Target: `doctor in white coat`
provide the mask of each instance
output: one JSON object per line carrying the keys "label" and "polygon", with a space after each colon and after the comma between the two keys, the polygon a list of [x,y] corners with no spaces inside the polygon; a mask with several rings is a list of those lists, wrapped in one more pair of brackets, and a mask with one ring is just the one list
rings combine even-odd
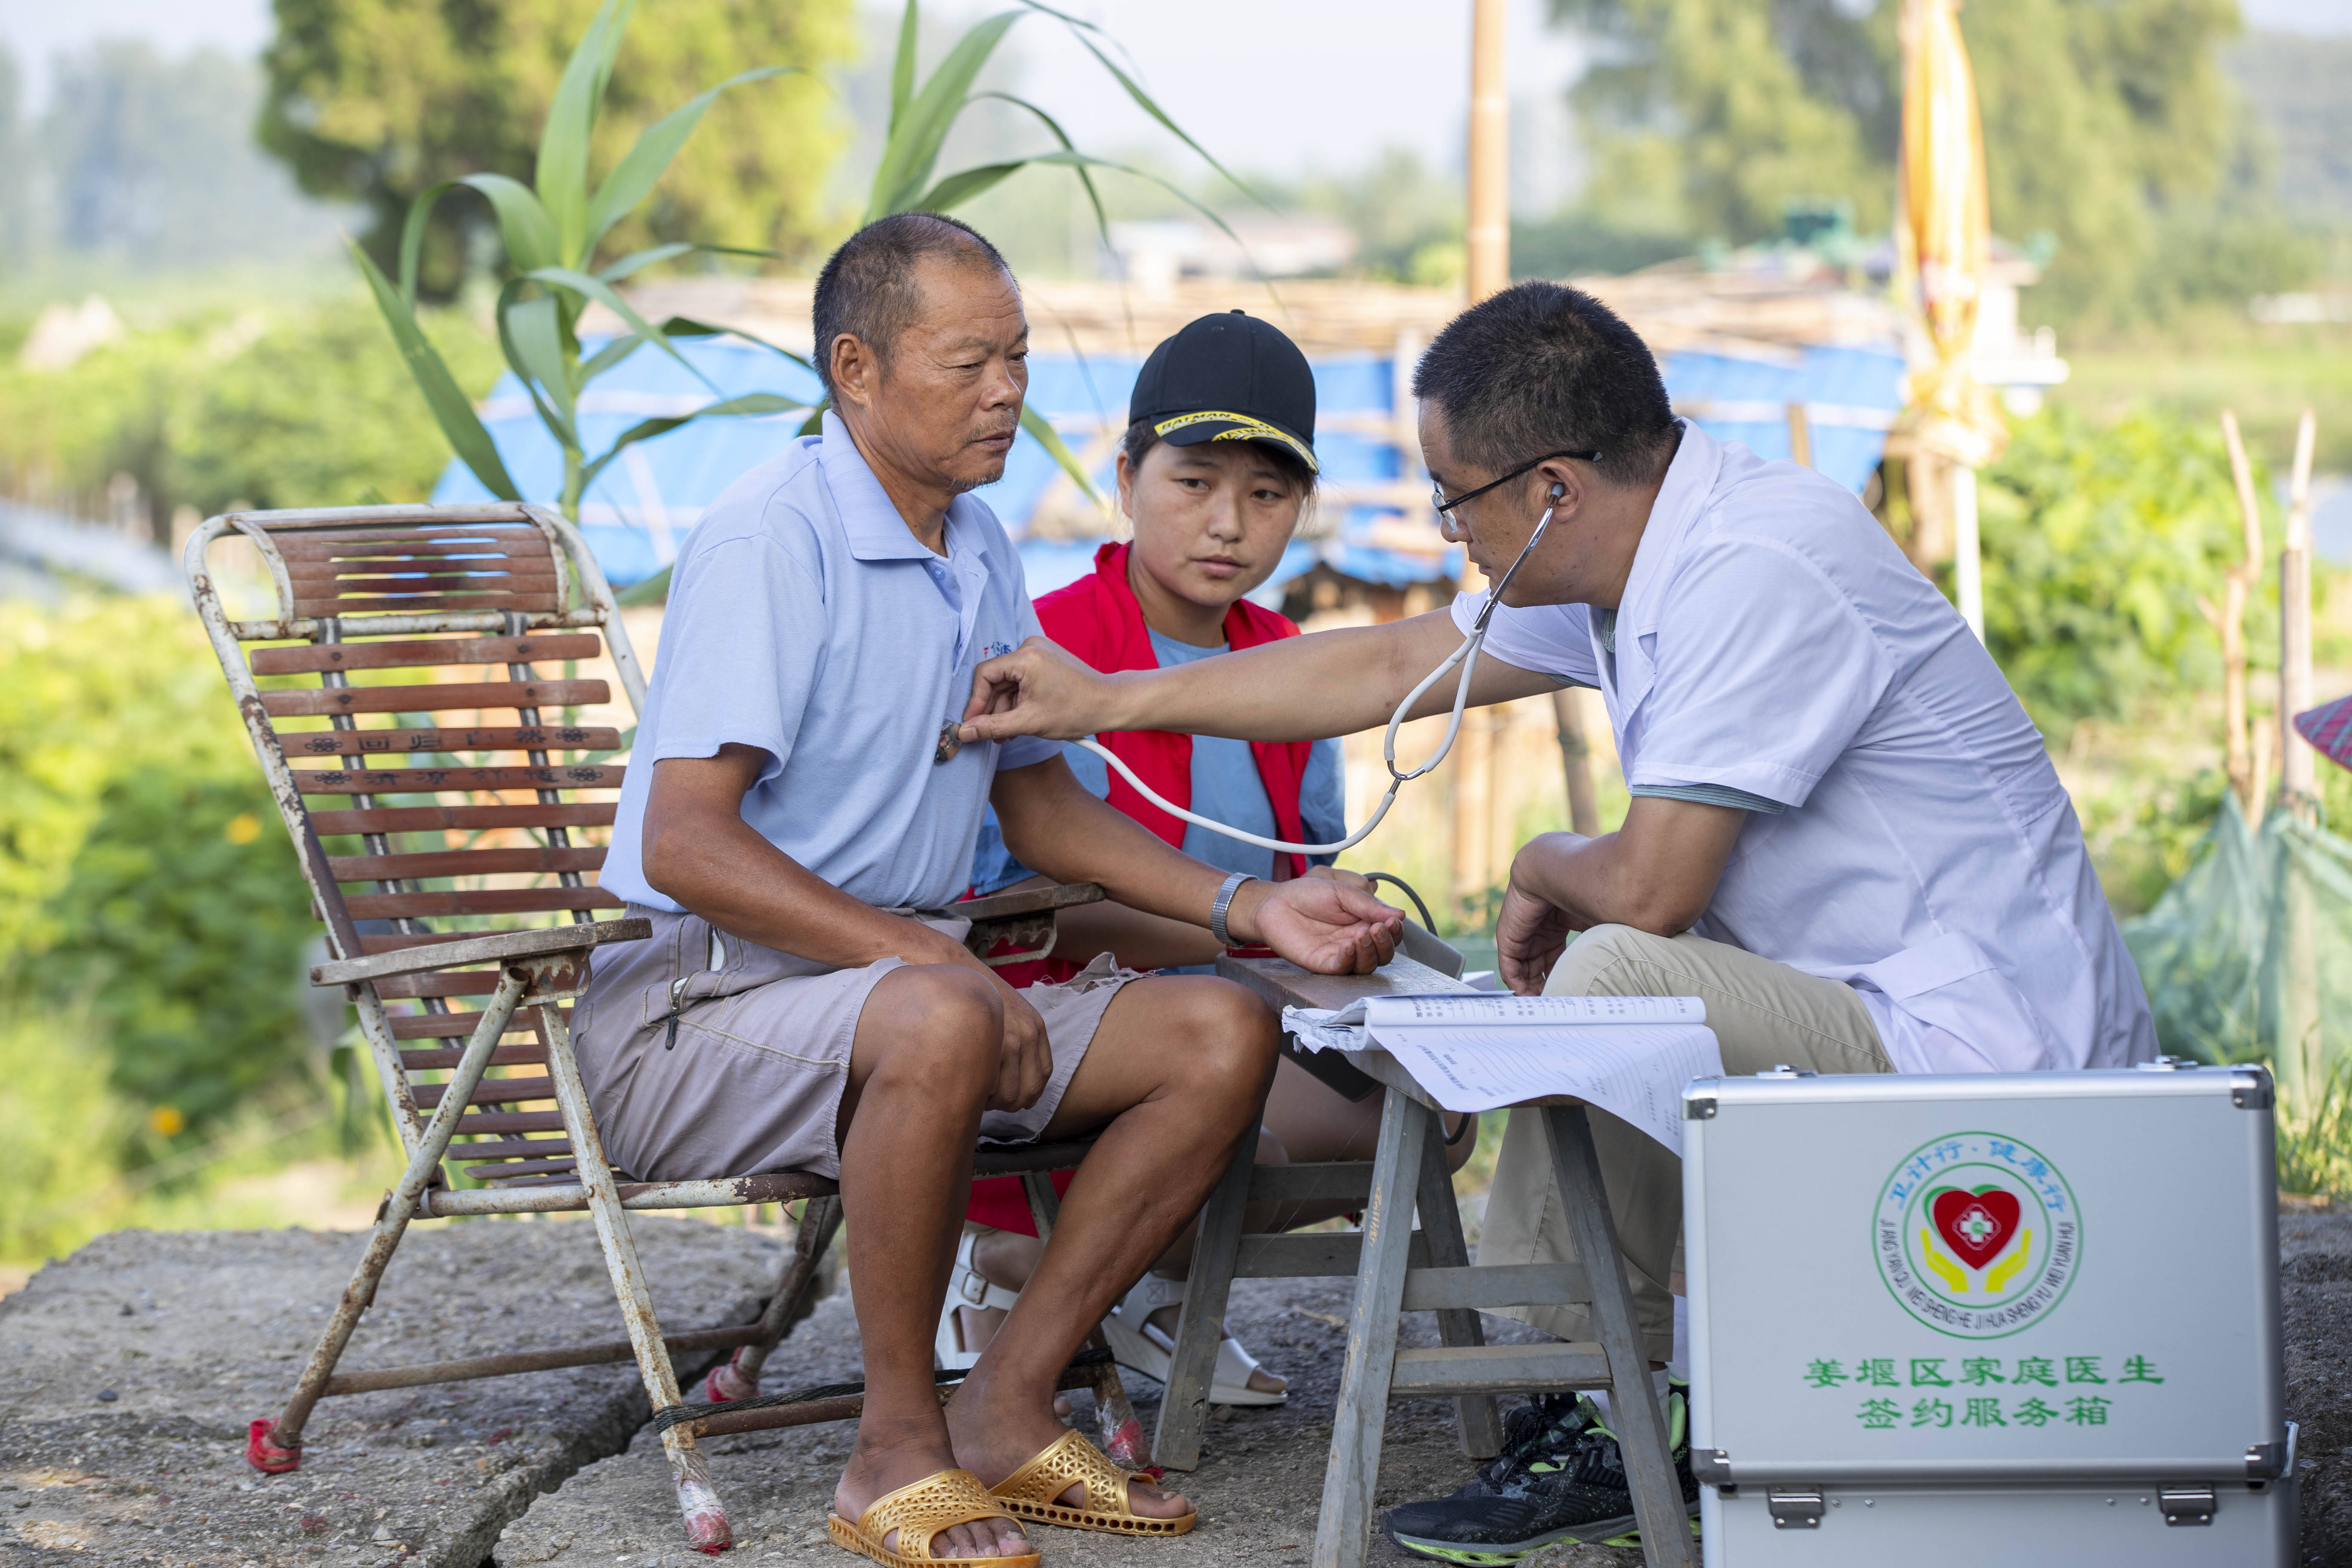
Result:
{"label": "doctor in white coat", "polygon": [[[1719,441],[1674,416],[1653,358],[1636,335],[1590,295],[1527,282],[1472,308],[1435,338],[1413,377],[1423,453],[1449,531],[1493,580],[1516,558],[1548,506],[1554,517],[1495,616],[1470,700],[1488,704],[1581,684],[1602,691],[1633,802],[1620,830],[1595,837],[1548,833],[1518,849],[1496,929],[1504,980],[1520,993],[1700,996],[1732,1075],[1788,1064],[1827,1073],[2011,1071],[2119,1066],[2152,1058],[2157,1046],[2143,988],[2094,876],[2077,820],[2037,732],[1981,644],[1853,495],[1805,468]],[[1275,742],[1374,728],[1468,630],[1485,595],[1464,594],[1451,610],[1373,627],[1335,630],[1162,670],[1099,676],[1040,639],[982,667],[966,732],[989,739],[1154,728]],[[1682,1200],[1676,1157],[1627,1124],[1595,1110],[1593,1130],[1651,1355],[1669,1355]],[[1507,1135],[1485,1222],[1480,1263],[1547,1262],[1573,1255],[1536,1125],[1522,1120]],[[1564,1339],[1596,1338],[1580,1308],[1513,1310]],[[1451,705],[1450,678],[1423,698],[1422,713]]]}

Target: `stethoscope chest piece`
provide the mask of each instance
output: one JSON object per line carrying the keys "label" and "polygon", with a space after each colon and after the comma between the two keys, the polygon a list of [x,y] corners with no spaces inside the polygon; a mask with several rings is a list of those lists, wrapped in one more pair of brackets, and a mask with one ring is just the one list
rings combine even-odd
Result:
{"label": "stethoscope chest piece", "polygon": [[961,744],[957,722],[951,721],[942,725],[935,748],[932,761],[935,765],[946,763],[958,754]]}

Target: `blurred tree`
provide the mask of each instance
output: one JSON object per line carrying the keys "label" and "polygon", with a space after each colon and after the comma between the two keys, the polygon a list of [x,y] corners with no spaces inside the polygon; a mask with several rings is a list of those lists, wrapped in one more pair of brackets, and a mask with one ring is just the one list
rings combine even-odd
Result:
{"label": "blurred tree", "polygon": [[[1895,0],[1550,0],[1555,19],[1591,32],[1607,51],[1573,93],[1597,149],[1591,206],[1632,229],[1669,227],[1739,243],[1777,233],[1784,203],[1802,196],[1849,195],[1865,230],[1888,222],[1899,114]],[[2197,215],[2248,144],[2220,51],[2239,28],[2236,0],[1971,0],[1960,15],[1979,89],[1995,227],[2019,238],[2045,231],[2059,242],[2040,304],[2065,311],[2097,304],[2122,310],[2156,302],[2144,273],[2154,261],[2177,273],[2180,258],[2161,241],[2168,213]]]}
{"label": "blurred tree", "polygon": [[[257,251],[324,242],[331,234],[332,214],[301,199],[283,171],[254,149],[250,127],[261,90],[255,68],[209,49],[169,60],[143,41],[109,40],[56,59],[50,103],[38,126],[38,155],[52,209],[46,225],[55,244],[70,251],[109,253],[129,267],[152,270],[252,256]],[[25,159],[10,158],[16,178],[23,179]]]}
{"label": "blurred tree", "polygon": [[[269,90],[259,130],[264,145],[289,163],[305,191],[361,200],[371,216],[364,245],[381,268],[395,272],[401,225],[414,198],[435,183],[468,174],[496,173],[530,182],[541,129],[567,58],[598,7],[596,0],[276,0],[277,36],[264,55]],[[825,195],[833,156],[843,142],[817,75],[801,73],[729,95],[711,110],[712,128],[683,149],[652,199],[610,237],[618,252],[688,237],[721,245],[803,252],[832,226]],[[595,127],[594,163],[609,168],[646,126],[708,86],[750,66],[780,63],[814,74],[846,54],[853,41],[851,0],[663,0],[621,51]],[[460,283],[475,247],[496,245],[488,204],[470,197],[443,205],[427,243],[422,281],[427,297],[446,298]]]}
{"label": "blurred tree", "polygon": [[31,249],[29,185],[28,176],[32,153],[23,118],[22,80],[13,54],[0,45],[0,265],[22,265]]}

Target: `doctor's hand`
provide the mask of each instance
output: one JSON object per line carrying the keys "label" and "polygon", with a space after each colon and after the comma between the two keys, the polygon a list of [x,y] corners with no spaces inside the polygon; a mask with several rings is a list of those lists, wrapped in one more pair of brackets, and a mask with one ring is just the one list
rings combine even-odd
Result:
{"label": "doctor's hand", "polygon": [[1403,914],[1363,890],[1336,879],[1309,877],[1279,883],[1250,881],[1238,889],[1227,916],[1227,928],[1240,942],[1262,943],[1301,968],[1326,973],[1370,973],[1393,958]]}
{"label": "doctor's hand", "polygon": [[1045,637],[1031,637],[1016,650],[982,662],[975,671],[974,689],[958,733],[964,742],[1008,740],[1028,734],[1071,741],[1118,726],[1109,721],[1113,682]]}
{"label": "doctor's hand", "polygon": [[1496,941],[1500,978],[1512,993],[1524,995],[1540,994],[1572,931],[1564,911],[1520,886],[1516,876],[1507,887],[1497,916]]}

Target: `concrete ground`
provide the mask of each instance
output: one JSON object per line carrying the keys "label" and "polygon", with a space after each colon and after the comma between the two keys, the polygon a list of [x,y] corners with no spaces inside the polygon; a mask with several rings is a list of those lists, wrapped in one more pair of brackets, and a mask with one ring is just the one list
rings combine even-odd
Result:
{"label": "concrete ground", "polygon": [[[351,1235],[286,1232],[114,1234],[46,1268],[0,1305],[0,1565],[154,1564],[180,1568],[690,1568],[657,1445],[638,1435],[647,1405],[628,1366],[544,1373],[326,1401],[310,1427],[303,1468],[289,1477],[258,1478],[243,1464],[244,1425],[281,1400],[361,1242]],[[1181,1481],[1202,1510],[1202,1527],[1172,1543],[1041,1531],[1050,1562],[1076,1568],[1192,1568],[1213,1563],[1303,1563],[1310,1547],[1344,1335],[1346,1281],[1248,1281],[1236,1289],[1233,1321],[1246,1342],[1294,1381],[1289,1406],[1223,1413],[1201,1470]],[[353,1369],[479,1351],[487,1331],[517,1347],[619,1336],[620,1322],[585,1225],[497,1221],[411,1234],[345,1361]],[[2352,1566],[2352,1215],[2291,1215],[2282,1222],[2289,1415],[2301,1423],[2305,1563]],[[715,1439],[708,1447],[745,1563],[847,1563],[822,1527],[849,1428],[832,1426]],[[673,1328],[745,1320],[781,1263],[776,1237],[682,1220],[634,1220],[665,1321]],[[1466,1476],[1444,1405],[1393,1406],[1380,1480],[1381,1503],[1449,1490]],[[845,1295],[834,1297],[771,1361],[770,1389],[854,1376],[856,1343]],[[1528,1559],[1533,1568],[1630,1568],[1639,1554],[1577,1547]],[[1427,1317],[1404,1319],[1406,1343],[1430,1342]],[[1129,1379],[1148,1426],[1155,1385]],[[1381,1543],[1374,1561],[1405,1561]]]}

